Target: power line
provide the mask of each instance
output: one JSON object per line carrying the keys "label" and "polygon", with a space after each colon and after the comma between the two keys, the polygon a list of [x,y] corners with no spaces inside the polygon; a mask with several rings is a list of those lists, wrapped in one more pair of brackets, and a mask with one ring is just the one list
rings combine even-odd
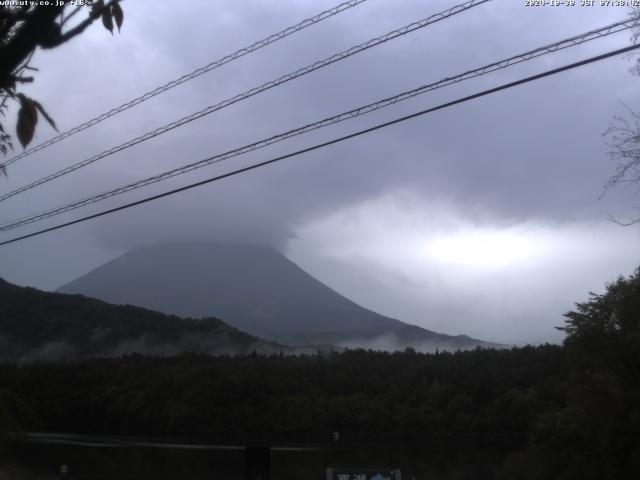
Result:
{"label": "power line", "polygon": [[133,202],[51,227],[1,242],[0,247],[9,244],[103,216],[123,210],[191,189],[281,161],[290,158],[335,144],[430,113],[450,107],[504,90],[602,60],[640,48],[640,44],[635,44],[587,59],[531,76],[452,101],[386,122],[337,138],[284,155],[223,174]]}
{"label": "power line", "polygon": [[83,160],[49,175],[0,196],[0,201],[2,201],[96,162],[101,159],[163,134],[174,129],[270,89],[317,70],[394,39],[430,25],[492,0],[470,0],[446,10],[405,26],[333,55],[324,59],[251,89],[211,106],[156,129],[122,144]]}
{"label": "power line", "polygon": [[15,156],[7,161],[0,163],[0,169],[8,166],[17,161],[101,122],[171,89],[208,72],[294,34],[306,28],[345,11],[368,0],[350,0],[334,7],[269,36],[250,45],[225,56],[152,90],[94,118],[93,118]]}
{"label": "power line", "polygon": [[61,214],[149,185],[253,151],[302,134],[364,115],[425,93],[518,64],[540,56],[577,45],[637,26],[640,20],[636,18],[632,20],[625,20],[596,29],[541,47],[450,77],[390,97],[308,124],[214,156],[210,157],[95,195],[68,204],[15,220],[0,226],[0,231],[7,231]]}

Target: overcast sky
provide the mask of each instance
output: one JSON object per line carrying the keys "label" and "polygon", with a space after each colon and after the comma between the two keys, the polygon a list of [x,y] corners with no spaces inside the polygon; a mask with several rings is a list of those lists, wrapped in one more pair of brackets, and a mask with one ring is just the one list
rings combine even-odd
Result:
{"label": "overcast sky", "polygon": [[[553,327],[562,324],[562,314],[618,276],[630,274],[640,263],[640,227],[621,227],[608,220],[609,214],[623,220],[632,216],[640,198],[634,190],[614,190],[599,198],[614,168],[602,135],[615,116],[625,114],[623,103],[639,110],[640,79],[629,74],[630,60],[617,57],[435,113],[261,169],[104,218],[0,248],[0,276],[15,283],[52,290],[135,246],[177,239],[211,239],[271,245],[340,293],[378,312],[443,333],[468,335],[505,343],[560,341],[562,337]],[[260,139],[333,114],[622,19],[629,11],[621,7],[526,7],[524,0],[496,0],[278,87],[0,204],[2,223]],[[123,3],[125,18],[122,33],[112,36],[99,24],[61,48],[36,54],[31,64],[41,69],[24,92],[43,103],[62,131],[235,50],[335,5],[337,0],[209,1],[162,2],[131,0]],[[8,179],[0,179],[0,192],[13,189],[143,133],[332,54],[454,5],[456,0],[369,0],[360,6],[187,83],[84,132],[10,166]],[[628,45],[629,31],[421,96],[388,109],[329,128],[38,224],[45,227],[272,157],[534,73]],[[34,145],[56,134],[44,123],[38,127]],[[37,229],[34,225],[0,235],[2,240]]]}

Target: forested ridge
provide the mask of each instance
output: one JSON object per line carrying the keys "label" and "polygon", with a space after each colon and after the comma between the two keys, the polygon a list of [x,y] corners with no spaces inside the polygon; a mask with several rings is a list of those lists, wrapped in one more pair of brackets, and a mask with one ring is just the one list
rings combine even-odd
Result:
{"label": "forested ridge", "polygon": [[240,331],[216,318],[193,319],[164,314],[131,305],[114,305],[80,295],[70,295],[40,291],[36,289],[16,286],[0,279],[0,362],[29,363],[95,357],[116,357],[131,353],[140,353],[162,356],[176,355],[185,351],[210,354],[233,353],[288,351],[288,347],[265,341]]}

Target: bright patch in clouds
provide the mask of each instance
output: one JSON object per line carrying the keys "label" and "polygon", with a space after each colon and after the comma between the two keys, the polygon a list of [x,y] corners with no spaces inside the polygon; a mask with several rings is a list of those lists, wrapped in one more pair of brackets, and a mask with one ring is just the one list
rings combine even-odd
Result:
{"label": "bright patch in clouds", "polygon": [[430,240],[425,248],[425,254],[437,262],[459,266],[489,270],[521,266],[533,262],[544,253],[543,242],[515,229],[471,229],[471,230],[444,235],[439,235]]}
{"label": "bright patch in clouds", "polygon": [[339,292],[366,307],[392,317],[447,334],[466,334],[482,339],[504,343],[523,343],[558,342],[563,336],[554,327],[563,325],[563,314],[573,308],[575,303],[587,300],[589,291],[602,292],[606,284],[621,275],[629,275],[640,263],[640,229],[621,227],[603,219],[600,223],[544,223],[533,220],[508,223],[477,211],[457,210],[449,203],[428,201],[412,193],[395,192],[342,210],[336,213],[299,225],[286,253],[294,262]]}

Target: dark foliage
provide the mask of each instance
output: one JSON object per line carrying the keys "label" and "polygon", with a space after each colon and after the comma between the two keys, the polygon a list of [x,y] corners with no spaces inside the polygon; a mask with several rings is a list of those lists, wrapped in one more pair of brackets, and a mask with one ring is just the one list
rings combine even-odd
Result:
{"label": "dark foliage", "polygon": [[566,314],[566,326],[562,329],[568,334],[565,343],[570,375],[567,381],[564,406],[540,417],[533,433],[533,447],[528,454],[545,459],[544,463],[536,460],[538,475],[523,478],[553,478],[610,479],[623,479],[640,478],[640,269],[628,278],[621,277],[607,286],[605,294],[591,294],[589,301],[577,304],[575,310]]}
{"label": "dark foliage", "polygon": [[411,351],[388,353],[359,350],[308,356],[250,355],[232,357],[218,356],[185,355],[169,358],[153,358],[135,355],[117,359],[95,359],[79,362],[22,366],[5,366],[0,369],[0,383],[10,390],[35,412],[39,429],[83,433],[133,434],[198,437],[223,442],[244,442],[248,439],[279,440],[328,440],[332,431],[339,430],[343,438],[355,440],[393,438],[429,439],[462,436],[504,436],[522,440],[540,414],[562,405],[563,398],[553,393],[565,376],[565,353],[560,346],[545,346],[506,350],[480,350],[454,353],[422,354]]}

